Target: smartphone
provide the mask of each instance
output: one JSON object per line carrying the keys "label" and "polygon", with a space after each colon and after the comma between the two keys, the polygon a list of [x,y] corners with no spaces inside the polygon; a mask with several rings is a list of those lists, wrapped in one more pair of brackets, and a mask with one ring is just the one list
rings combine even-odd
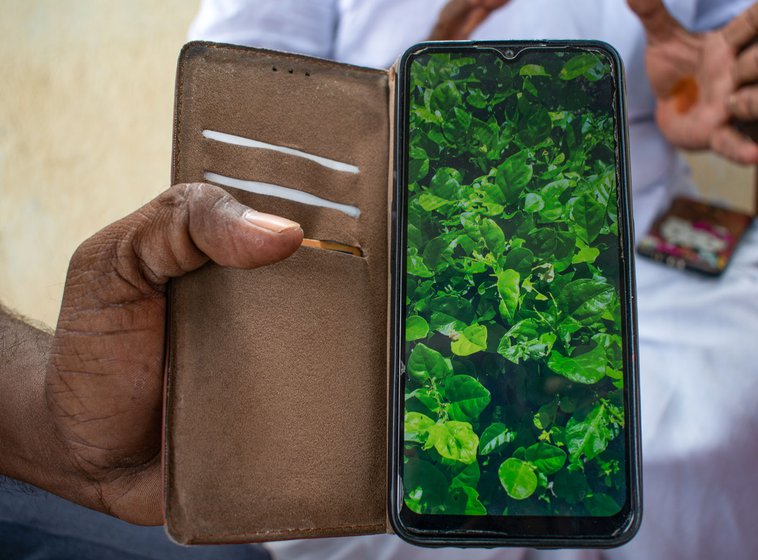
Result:
{"label": "smartphone", "polygon": [[403,55],[397,66],[396,177],[393,200],[391,340],[390,519],[397,534],[416,545],[442,546],[610,547],[631,539],[641,520],[641,497],[633,235],[628,176],[628,160],[622,64],[616,50],[601,42],[542,41],[538,42],[452,42],[416,44]]}
{"label": "smartphone", "polygon": [[748,214],[685,196],[678,196],[673,199],[669,208],[654,221],[650,229],[641,239],[638,246],[638,253],[673,268],[690,270],[710,276],[719,276],[725,271],[735,252],[741,239],[747,232],[754,218]]}

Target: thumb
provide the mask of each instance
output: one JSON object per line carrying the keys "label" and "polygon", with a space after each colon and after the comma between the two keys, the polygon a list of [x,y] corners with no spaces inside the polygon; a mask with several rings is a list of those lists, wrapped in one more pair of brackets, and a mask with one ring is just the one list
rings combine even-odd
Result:
{"label": "thumb", "polygon": [[303,236],[302,228],[296,222],[277,216],[258,212],[243,205],[221,188],[203,183],[176,185],[124,220],[122,226],[132,230],[133,241],[131,245],[141,265],[143,275],[151,283],[160,285],[172,278],[200,267],[209,259],[220,265],[238,268],[254,268],[284,259],[299,247]]}
{"label": "thumb", "polygon": [[640,20],[644,28],[649,42],[654,43],[668,39],[674,34],[683,28],[679,23],[670,13],[664,4],[662,0],[627,0],[628,5]]}
{"label": "thumb", "polygon": [[[99,302],[125,301],[135,296],[128,290],[130,285],[141,296],[163,290],[169,279],[181,276],[200,267],[210,259],[220,265],[238,268],[254,268],[281,260],[292,254],[300,245],[304,233],[297,223],[277,216],[257,212],[241,204],[220,187],[202,183],[175,185],[135,212],[108,226],[85,241],[74,254],[70,262],[63,312],[68,295],[76,301],[95,299]],[[102,278],[94,283],[91,278]]]}

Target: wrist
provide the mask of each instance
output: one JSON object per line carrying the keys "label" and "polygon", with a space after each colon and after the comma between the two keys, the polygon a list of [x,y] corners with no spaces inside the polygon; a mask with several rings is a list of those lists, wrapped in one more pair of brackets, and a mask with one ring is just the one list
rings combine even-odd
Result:
{"label": "wrist", "polygon": [[74,466],[70,452],[58,436],[46,399],[45,388],[45,374],[53,336],[43,330],[29,325],[0,308],[0,396],[0,449],[0,473],[11,478],[17,479],[81,503],[84,496],[77,498],[85,487],[81,475]]}

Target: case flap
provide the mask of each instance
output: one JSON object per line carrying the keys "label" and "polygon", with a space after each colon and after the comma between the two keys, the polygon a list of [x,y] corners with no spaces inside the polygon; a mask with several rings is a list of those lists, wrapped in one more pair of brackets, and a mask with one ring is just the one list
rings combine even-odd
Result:
{"label": "case flap", "polygon": [[[173,183],[205,181],[223,185],[244,204],[298,221],[307,237],[359,246],[363,257],[305,247],[281,263],[248,272],[209,265],[172,283],[165,422],[165,514],[169,535],[183,543],[243,542],[374,533],[386,531],[387,475],[387,194],[390,138],[388,73],[290,54],[211,43],[189,43],[182,52],[178,67],[173,172]],[[308,195],[303,203],[278,197],[293,190]],[[304,202],[335,203],[330,208]]]}

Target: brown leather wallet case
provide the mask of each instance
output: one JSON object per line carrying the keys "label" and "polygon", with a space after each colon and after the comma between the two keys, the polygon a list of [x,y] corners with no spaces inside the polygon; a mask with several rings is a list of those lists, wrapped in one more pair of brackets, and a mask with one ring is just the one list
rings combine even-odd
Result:
{"label": "brown leather wallet case", "polygon": [[[203,42],[186,44],[179,59],[176,93],[173,168],[173,183],[208,181],[220,177],[292,189],[359,210],[357,218],[342,211],[227,187],[239,201],[257,210],[281,215],[301,223],[306,237],[360,247],[363,257],[304,246],[284,262],[254,270],[235,270],[211,264],[172,283],[166,389],[164,470],[165,518],[170,535],[181,543],[225,543],[387,532],[387,377],[388,196],[391,190],[392,100],[391,71],[362,68],[297,55]],[[321,158],[346,163],[349,170],[330,168]],[[244,139],[241,143],[219,142],[218,137]]]}

